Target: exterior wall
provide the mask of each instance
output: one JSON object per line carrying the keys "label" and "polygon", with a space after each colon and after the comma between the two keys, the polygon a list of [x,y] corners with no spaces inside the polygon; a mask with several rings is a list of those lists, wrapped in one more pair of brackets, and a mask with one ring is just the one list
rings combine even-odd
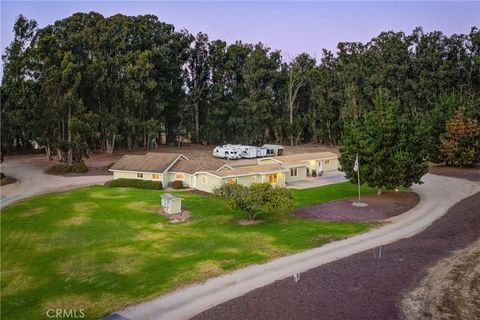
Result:
{"label": "exterior wall", "polygon": [[325,160],[322,160],[323,167],[323,171],[325,172],[337,170],[339,166],[339,162],[338,159],[332,159],[328,160],[328,165]]}
{"label": "exterior wall", "polygon": [[[248,186],[254,183],[261,183],[261,175],[259,174],[251,174],[253,175],[243,176],[242,176],[234,178],[233,179],[236,179],[238,184],[242,184],[243,185]],[[231,179],[233,178],[222,178],[222,182],[226,184],[229,179]]]}
{"label": "exterior wall", "polygon": [[306,166],[296,167],[297,171],[297,176],[295,177],[290,176],[290,170],[285,174],[286,176],[285,181],[286,179],[286,183],[291,182],[306,180]]}
{"label": "exterior wall", "polygon": [[[198,173],[200,174],[196,174],[196,181],[197,179],[196,185],[196,189],[207,192],[212,192],[215,187],[221,184],[221,178],[217,177],[208,174],[202,173]],[[208,183],[204,184],[203,181],[203,177],[206,177]]]}
{"label": "exterior wall", "polygon": [[137,172],[133,172],[117,171],[113,171],[114,180],[115,179],[123,178],[126,179],[136,179],[145,180],[162,181],[162,174],[158,172],[159,178],[160,179],[153,179],[153,173],[142,172],[138,172],[139,173],[143,173],[143,178],[138,178],[137,176]]}
{"label": "exterior wall", "polygon": [[165,186],[171,186],[172,182],[176,180],[180,180],[183,181],[183,185],[185,188],[189,188],[192,187],[192,175],[185,173],[183,173],[183,176],[185,176],[181,179],[176,177],[177,172],[169,172],[164,176],[166,176],[165,179],[166,183]]}
{"label": "exterior wall", "polygon": [[[285,177],[287,173],[282,172],[280,173],[275,173],[277,176],[277,182],[274,186],[284,187],[285,185]],[[262,178],[260,182],[263,182],[268,183],[269,181],[269,175],[271,174],[265,174],[261,176],[263,177]]]}

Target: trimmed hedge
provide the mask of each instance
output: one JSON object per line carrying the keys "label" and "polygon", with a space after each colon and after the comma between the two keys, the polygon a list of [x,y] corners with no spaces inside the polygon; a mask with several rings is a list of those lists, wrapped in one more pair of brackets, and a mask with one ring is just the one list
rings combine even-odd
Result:
{"label": "trimmed hedge", "polygon": [[48,170],[48,173],[56,175],[62,175],[70,173],[84,173],[88,172],[89,168],[88,167],[85,163],[79,162],[72,165],[61,163],[60,163],[53,166]]}
{"label": "trimmed hedge", "polygon": [[134,188],[147,189],[158,190],[162,189],[162,183],[159,181],[152,181],[136,179],[132,179],[118,178],[120,179],[115,179],[108,182],[105,185],[109,187],[130,187]]}
{"label": "trimmed hedge", "polygon": [[177,180],[176,180],[172,182],[172,188],[175,189],[182,189],[183,187],[183,181]]}

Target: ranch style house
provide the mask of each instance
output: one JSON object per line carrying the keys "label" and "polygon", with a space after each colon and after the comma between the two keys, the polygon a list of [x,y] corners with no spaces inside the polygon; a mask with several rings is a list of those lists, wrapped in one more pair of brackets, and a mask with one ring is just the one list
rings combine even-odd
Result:
{"label": "ranch style house", "polygon": [[143,155],[125,155],[108,170],[113,172],[114,179],[121,178],[160,181],[165,188],[171,186],[173,181],[178,180],[182,181],[185,188],[192,188],[211,193],[216,186],[225,183],[238,183],[244,185],[267,182],[275,186],[284,187],[290,183],[305,180],[311,177],[321,176],[325,172],[338,170],[339,164],[337,154],[330,152],[307,153],[281,156],[231,161],[225,161],[217,159],[190,159],[181,154],[173,153],[166,153],[150,152]]}

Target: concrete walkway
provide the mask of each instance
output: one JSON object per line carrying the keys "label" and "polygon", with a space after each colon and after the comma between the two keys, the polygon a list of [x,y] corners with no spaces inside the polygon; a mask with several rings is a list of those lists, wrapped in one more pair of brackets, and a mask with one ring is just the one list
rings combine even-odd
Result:
{"label": "concrete walkway", "polygon": [[25,156],[12,159],[7,158],[1,165],[1,171],[7,175],[17,179],[16,183],[5,185],[0,188],[1,197],[0,204],[0,209],[13,202],[33,196],[50,192],[67,190],[95,184],[102,184],[112,179],[112,176],[102,175],[104,176],[88,176],[66,177],[50,175],[44,173],[44,171],[55,163],[44,159],[44,156]]}
{"label": "concrete walkway", "polygon": [[322,176],[314,177],[307,177],[307,180],[298,181],[296,182],[292,182],[288,183],[287,188],[296,189],[303,189],[316,187],[333,184],[349,181],[345,177],[345,173],[335,170],[337,171],[325,172]]}
{"label": "concrete walkway", "polygon": [[437,219],[446,213],[448,209],[457,202],[480,191],[480,184],[463,180],[427,174],[423,179],[425,183],[421,185],[415,185],[412,189],[421,195],[421,201],[416,207],[401,215],[388,219],[390,223],[366,233],[347,239],[330,243],[318,248],[306,251],[301,253],[280,258],[265,264],[251,266],[220,277],[211,279],[201,284],[190,286],[159,297],[150,301],[130,306],[115,314],[109,319],[129,319],[133,320],[148,319],[187,319],[216,305],[278,280],[283,279],[335,260],[404,238],[410,237],[421,232]]}

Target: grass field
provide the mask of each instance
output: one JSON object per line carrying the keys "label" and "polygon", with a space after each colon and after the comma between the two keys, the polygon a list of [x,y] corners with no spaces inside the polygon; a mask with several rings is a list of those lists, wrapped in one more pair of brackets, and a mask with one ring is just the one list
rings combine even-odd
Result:
{"label": "grass field", "polygon": [[[371,224],[319,222],[292,217],[285,213],[260,217],[265,223],[240,227],[236,222],[246,214],[225,207],[223,202],[182,191],[183,204],[191,213],[191,219],[185,224],[170,224],[166,218],[155,213],[160,204],[160,191],[95,186],[62,193],[53,193],[33,198],[8,207],[1,212],[1,290],[1,319],[44,319],[49,308],[84,309],[85,319],[96,319],[128,304],[148,299],[186,284],[197,282],[254,263],[261,263],[276,257],[319,246],[327,242],[368,230]],[[294,191],[295,207],[356,195],[355,185],[346,184]]]}

